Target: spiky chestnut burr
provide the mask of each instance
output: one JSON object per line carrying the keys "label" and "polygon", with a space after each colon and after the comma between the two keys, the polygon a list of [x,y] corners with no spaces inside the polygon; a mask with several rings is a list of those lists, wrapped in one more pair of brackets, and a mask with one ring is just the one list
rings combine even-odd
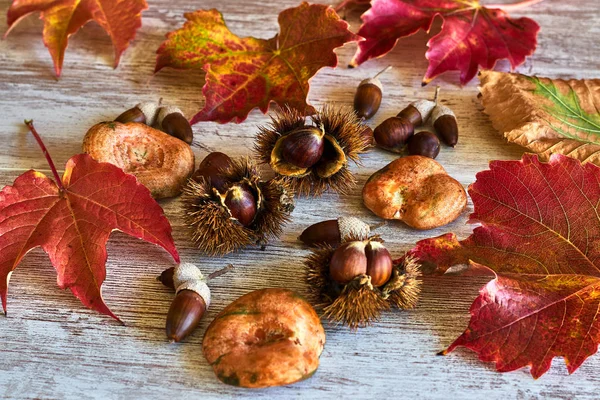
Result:
{"label": "spiky chestnut burr", "polygon": [[285,182],[298,194],[319,196],[328,189],[340,193],[345,193],[355,186],[356,182],[348,167],[349,161],[358,162],[360,153],[366,150],[371,144],[371,138],[364,133],[365,127],[350,108],[338,108],[331,106],[325,106],[309,119],[291,108],[282,109],[272,116],[271,124],[259,128],[255,144],[255,151],[259,160],[263,163],[270,165],[280,179]]}
{"label": "spiky chestnut burr", "polygon": [[279,179],[262,181],[255,164],[246,158],[232,160],[230,168],[222,171],[223,181],[228,183],[220,189],[215,188],[206,177],[197,176],[195,180],[190,179],[184,188],[182,199],[185,223],[191,228],[192,238],[201,251],[212,256],[226,254],[252,244],[265,245],[269,239],[280,235],[284,224],[289,221],[293,205],[292,193],[287,183]]}
{"label": "spiky chestnut burr", "polygon": [[[381,312],[390,308],[409,309],[414,307],[418,300],[421,282],[418,278],[421,274],[416,259],[408,256],[393,262],[391,276],[387,276],[387,281],[379,287],[373,284],[373,279],[382,279],[377,277],[373,277],[367,273],[358,275],[347,284],[342,284],[333,279],[331,275],[331,262],[337,249],[326,245],[314,250],[305,260],[306,277],[312,302],[322,312],[323,316],[334,322],[349,326],[352,329],[369,326],[380,317]],[[379,243],[373,247],[379,247],[381,240],[377,237],[371,237],[369,243]]]}

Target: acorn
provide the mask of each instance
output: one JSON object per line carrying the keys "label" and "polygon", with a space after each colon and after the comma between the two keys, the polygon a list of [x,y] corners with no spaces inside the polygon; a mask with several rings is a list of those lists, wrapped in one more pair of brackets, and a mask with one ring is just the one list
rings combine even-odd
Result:
{"label": "acorn", "polygon": [[183,263],[174,268],[173,273],[173,283],[176,291],[176,295],[168,311],[166,322],[166,334],[168,339],[172,342],[178,342],[189,336],[199,324],[210,304],[210,291],[206,283],[206,280],[201,272],[195,265],[187,263]]}
{"label": "acorn", "polygon": [[418,300],[421,282],[417,279],[420,275],[419,266],[413,257],[404,257],[395,263],[379,237],[372,237],[365,240],[349,241],[336,248],[325,245],[314,250],[305,260],[306,274],[310,296],[315,304],[319,305],[325,317],[337,323],[341,323],[353,329],[367,326],[379,318],[382,311],[394,307],[401,309],[408,309],[414,307]]}
{"label": "acorn", "polygon": [[439,153],[440,149],[440,142],[438,138],[434,133],[426,131],[421,131],[412,136],[409,140],[407,147],[409,155],[418,155],[425,156],[430,158],[435,159]]}
{"label": "acorn", "polygon": [[[208,255],[223,255],[253,244],[263,246],[272,238],[280,235],[284,224],[289,221],[293,207],[293,193],[288,184],[280,179],[262,180],[255,164],[246,158],[231,160],[228,169],[218,169],[218,175],[225,183],[221,186],[215,183],[211,174],[209,180],[202,176],[197,180],[190,179],[184,188],[182,199],[185,223],[190,228],[192,239],[200,250]],[[215,160],[219,159],[227,161],[225,156],[212,156]],[[206,170],[212,165],[223,165],[216,162],[212,164],[208,160]]]}
{"label": "acorn", "polygon": [[198,168],[190,178],[199,183],[201,179],[210,180],[211,185],[221,193],[225,192],[228,183],[222,175],[227,172],[232,165],[232,159],[226,154],[219,152],[211,152],[203,159]]}
{"label": "acorn", "polygon": [[419,100],[415,101],[410,104],[397,114],[397,118],[403,118],[413,124],[414,127],[417,127],[425,123],[430,117],[433,110],[437,103],[437,99],[440,91],[440,87],[438,86],[435,93],[434,100]]}
{"label": "acorn", "polygon": [[118,116],[114,121],[122,123],[135,122],[139,122],[151,126],[154,124],[159,106],[159,103],[149,102],[146,102],[138,104],[132,108],[127,110]]}
{"label": "acorn", "polygon": [[191,144],[193,140],[193,132],[191,126],[179,108],[170,106],[159,107],[157,118],[157,124],[162,131],[183,141],[189,144]]}
{"label": "acorn", "polygon": [[257,209],[257,202],[252,192],[248,186],[243,184],[235,184],[229,188],[224,196],[224,204],[230,212],[232,217],[238,220],[242,225],[247,227],[253,222]]}
{"label": "acorn", "polygon": [[382,123],[374,129],[374,139],[378,146],[387,150],[395,152],[401,152],[409,138],[414,134],[414,124],[406,119],[397,117],[390,117],[382,122]]}
{"label": "acorn", "polygon": [[433,110],[431,118],[431,122],[436,131],[440,136],[445,144],[454,148],[458,141],[458,129],[456,117],[452,110],[448,107],[438,104]]}
{"label": "acorn", "polygon": [[299,237],[300,241],[309,246],[321,245],[326,244],[333,246],[338,246],[342,243],[351,239],[357,239],[362,240],[368,238],[371,230],[371,227],[356,217],[341,217],[335,220],[326,220],[312,225],[305,229]]}
{"label": "acorn", "polygon": [[382,86],[381,82],[377,77],[391,68],[391,66],[389,66],[378,73],[372,78],[362,80],[357,88],[354,99],[354,109],[358,117],[364,119],[369,119],[376,114],[380,106],[382,99]]}
{"label": "acorn", "polygon": [[328,189],[340,193],[345,193],[355,186],[356,182],[348,167],[349,160],[358,162],[360,153],[366,150],[371,144],[369,135],[364,133],[365,127],[351,109],[326,106],[308,119],[298,111],[288,107],[281,110],[271,117],[271,124],[259,128],[255,144],[255,152],[262,163],[269,164],[279,179],[285,182],[297,193],[319,195]]}

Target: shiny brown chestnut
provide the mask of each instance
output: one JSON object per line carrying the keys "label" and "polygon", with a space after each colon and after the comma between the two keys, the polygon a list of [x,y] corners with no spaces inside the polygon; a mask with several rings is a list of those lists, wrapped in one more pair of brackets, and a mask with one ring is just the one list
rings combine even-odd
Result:
{"label": "shiny brown chestnut", "polygon": [[366,241],[351,241],[343,244],[335,250],[331,258],[329,269],[331,278],[335,281],[341,284],[347,284],[359,275],[367,273],[367,258],[365,252]]}
{"label": "shiny brown chestnut", "polygon": [[324,148],[324,130],[313,126],[304,126],[297,129],[285,136],[281,138],[278,144],[281,157],[284,161],[301,168],[309,168],[316,164],[320,159],[323,154]]}
{"label": "shiny brown chestnut", "polygon": [[243,226],[247,226],[251,225],[255,217],[257,209],[257,204],[256,199],[250,188],[245,185],[236,184],[228,189],[224,199],[225,206],[227,207],[233,218],[237,219]]}
{"label": "shiny brown chestnut", "polygon": [[378,146],[394,152],[401,152],[407,141],[414,134],[414,125],[404,118],[392,117],[385,120],[378,126],[374,129],[374,139]]}
{"label": "shiny brown chestnut", "polygon": [[407,147],[409,155],[418,155],[425,156],[430,158],[435,159],[439,153],[440,149],[440,141],[434,133],[426,131],[422,131],[417,133],[409,139]]}
{"label": "shiny brown chestnut", "polygon": [[211,152],[203,159],[198,168],[191,177],[194,181],[200,182],[200,178],[210,179],[211,185],[221,193],[225,191],[228,184],[227,179],[222,175],[231,168],[233,161],[229,156],[221,152]]}
{"label": "shiny brown chestnut", "polygon": [[388,282],[392,274],[393,266],[392,258],[388,250],[380,242],[374,241],[370,241],[365,248],[365,252],[367,260],[367,273],[371,278],[371,284],[375,287],[381,286]]}

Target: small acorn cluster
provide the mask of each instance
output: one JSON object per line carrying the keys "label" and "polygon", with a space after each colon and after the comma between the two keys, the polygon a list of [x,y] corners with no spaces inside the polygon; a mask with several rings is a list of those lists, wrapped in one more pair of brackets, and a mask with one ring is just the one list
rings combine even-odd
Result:
{"label": "small acorn cluster", "polygon": [[135,122],[142,123],[160,130],[189,144],[193,142],[193,132],[189,123],[179,108],[171,106],[161,106],[160,103],[150,102],[146,102],[138,104],[132,108],[127,110],[118,116],[114,121],[122,123]]}
{"label": "small acorn cluster", "polygon": [[454,147],[458,141],[458,128],[456,118],[451,109],[438,103],[439,86],[434,100],[419,100],[411,103],[394,117],[388,118],[374,129],[374,140],[379,147],[395,152],[401,152],[406,148],[409,155],[420,155],[435,159],[440,152],[440,141],[435,133],[425,130],[415,133],[415,129],[427,124],[433,127],[444,143],[449,146]]}

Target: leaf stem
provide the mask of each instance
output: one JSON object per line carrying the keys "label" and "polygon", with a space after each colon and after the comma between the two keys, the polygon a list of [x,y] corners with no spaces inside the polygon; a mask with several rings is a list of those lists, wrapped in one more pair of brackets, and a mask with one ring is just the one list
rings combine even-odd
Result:
{"label": "leaf stem", "polygon": [[494,8],[503,10],[504,11],[509,12],[513,11],[530,6],[541,2],[545,0],[525,0],[516,3],[510,4],[483,4],[484,7],[490,9]]}
{"label": "leaf stem", "polygon": [[54,176],[56,183],[60,190],[65,190],[64,186],[55,166],[51,157],[47,149],[40,136],[37,132],[33,124],[33,120],[25,120],[24,122],[27,126],[35,138],[39,145],[45,157]]}

